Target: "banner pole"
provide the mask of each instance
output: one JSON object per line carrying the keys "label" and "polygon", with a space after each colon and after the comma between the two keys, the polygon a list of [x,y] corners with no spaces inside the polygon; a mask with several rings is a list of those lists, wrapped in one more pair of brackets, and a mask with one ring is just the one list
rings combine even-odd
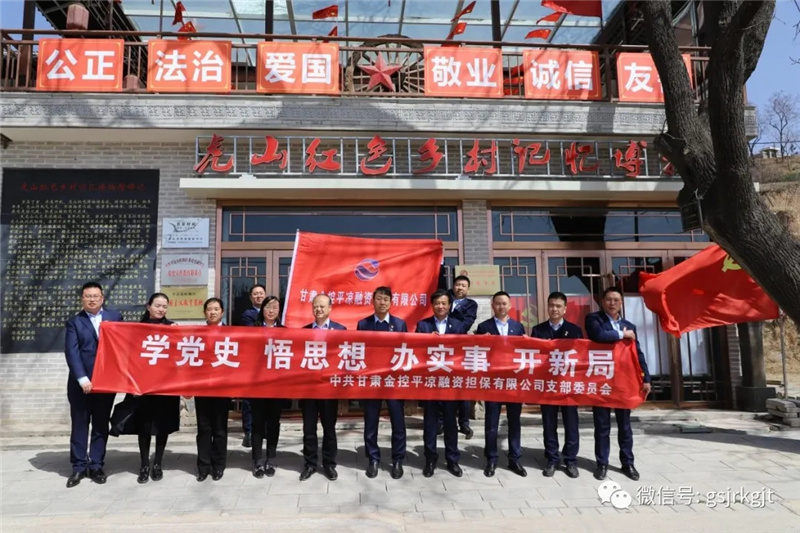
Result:
{"label": "banner pole", "polygon": [[287,284],[287,287],[283,309],[283,313],[281,321],[281,325],[285,325],[285,322],[287,314],[288,305],[290,300],[291,288],[292,284],[294,267],[299,243],[300,233],[299,229],[297,229],[295,243],[292,255],[292,261],[290,267],[289,276]]}
{"label": "banner pole", "polygon": [[787,362],[786,358],[785,341],[785,324],[786,316],[781,310],[781,315],[779,319],[780,341],[781,355],[782,359],[783,387],[784,399],[788,399],[789,395],[788,386]]}

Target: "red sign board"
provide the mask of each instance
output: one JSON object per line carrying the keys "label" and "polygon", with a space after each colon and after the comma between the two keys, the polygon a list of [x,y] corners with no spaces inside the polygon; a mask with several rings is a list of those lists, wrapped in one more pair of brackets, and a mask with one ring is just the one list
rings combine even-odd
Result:
{"label": "red sign board", "polygon": [[37,90],[45,91],[92,92],[118,92],[122,90],[123,70],[123,51],[124,41],[120,39],[40,39],[38,47]]}
{"label": "red sign board", "polygon": [[259,42],[257,50],[257,92],[262,93],[332,94],[339,94],[339,48],[337,44],[322,43]]}
{"label": "red sign board", "polygon": [[525,70],[525,97],[533,99],[582,100],[599,100],[601,96],[601,89],[598,51],[552,50],[525,50],[523,54]]}
{"label": "red sign board", "polygon": [[152,40],[148,42],[148,73],[147,88],[149,92],[196,93],[226,93],[231,91],[231,42],[220,41]]}
{"label": "red sign board", "polygon": [[475,48],[424,46],[425,75],[425,92],[426,96],[484,98],[503,98],[503,66],[501,50],[493,48]]}
{"label": "red sign board", "polygon": [[[663,103],[664,99],[663,89],[659,75],[651,55],[646,53],[620,53],[617,57],[617,71],[619,102],[642,102]],[[691,56],[683,53],[682,58],[686,66],[690,82],[693,80],[691,62]]]}

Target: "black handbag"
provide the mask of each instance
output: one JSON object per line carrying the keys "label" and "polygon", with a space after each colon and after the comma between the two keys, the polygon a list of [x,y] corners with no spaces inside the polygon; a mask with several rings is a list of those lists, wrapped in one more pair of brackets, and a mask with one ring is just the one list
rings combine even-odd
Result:
{"label": "black handbag", "polygon": [[135,417],[137,409],[139,405],[139,398],[129,394],[121,402],[115,405],[110,421],[111,426],[109,434],[116,437],[122,434],[137,434],[136,422]]}

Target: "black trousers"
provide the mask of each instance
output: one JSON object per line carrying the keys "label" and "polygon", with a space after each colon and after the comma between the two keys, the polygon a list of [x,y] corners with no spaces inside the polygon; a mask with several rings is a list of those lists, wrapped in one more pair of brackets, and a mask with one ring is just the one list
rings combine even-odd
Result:
{"label": "black trousers", "polygon": [[197,462],[198,472],[207,474],[212,471],[221,471],[225,469],[227,456],[227,437],[228,431],[227,426],[230,398],[206,397],[195,397],[195,402],[197,421]]}
{"label": "black trousers", "polygon": [[74,472],[79,472],[88,469],[98,469],[104,467],[104,460],[109,432],[109,421],[115,398],[115,394],[96,393],[85,394],[75,379],[70,376],[67,388],[71,417],[70,452],[70,459]]}
{"label": "black trousers", "polygon": [[[595,454],[597,465],[608,465],[610,453],[611,409],[594,406],[593,411]],[[634,465],[633,445],[633,434],[631,424],[631,410],[616,408],[614,412],[618,428],[619,457],[622,466]]]}
{"label": "black trousers", "polygon": [[[252,414],[252,457],[254,466],[266,466],[267,461],[275,457],[278,443],[280,428],[280,421],[283,399],[274,399],[257,398],[248,400]],[[262,443],[266,437],[266,459],[263,458]]]}
{"label": "black trousers", "polygon": [[327,400],[301,400],[300,402],[303,418],[303,453],[305,465],[316,468],[318,464],[318,452],[317,419],[321,422],[323,430],[322,449],[322,460],[323,466],[336,466],[336,458],[338,447],[335,428],[338,410],[338,400],[329,399]]}
{"label": "black trousers", "polygon": [[424,403],[423,430],[424,454],[426,461],[436,463],[438,459],[437,446],[437,433],[438,419],[441,414],[444,433],[445,455],[447,463],[459,463],[460,453],[458,447],[458,428],[456,420],[459,401],[429,401]]}

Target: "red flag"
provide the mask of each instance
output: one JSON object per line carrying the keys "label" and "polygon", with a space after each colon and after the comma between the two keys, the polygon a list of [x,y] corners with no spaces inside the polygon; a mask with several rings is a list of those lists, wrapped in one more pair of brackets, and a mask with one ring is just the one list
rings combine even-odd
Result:
{"label": "red flag", "polygon": [[536,23],[538,24],[542,22],[553,22],[553,23],[557,22],[562,15],[562,13],[558,12],[554,12],[537,20]]}
{"label": "red flag", "polygon": [[[196,29],[191,21],[182,25],[182,26],[178,31],[178,33],[196,33]],[[190,40],[189,35],[184,37],[178,37],[178,40]]]}
{"label": "red flag", "polygon": [[541,5],[558,12],[582,16],[597,17],[602,17],[602,7],[601,0],[543,0]]}
{"label": "red flag", "polygon": [[338,17],[339,10],[337,4],[335,4],[313,12],[312,15],[312,19],[316,20],[330,18],[334,18]]}
{"label": "red flag", "polygon": [[547,39],[551,33],[551,29],[537,29],[530,31],[527,35],[526,33],[525,39],[530,39],[534,38]]}
{"label": "red flag", "polygon": [[659,274],[639,273],[639,290],[647,307],[658,315],[663,329],[675,336],[701,328],[778,318],[778,307],[750,276],[719,246],[713,245],[674,267]]}
{"label": "red flag", "polygon": [[454,22],[458,20],[463,16],[472,13],[473,10],[476,4],[476,0],[474,0],[469,4],[452,19],[451,22]]}
{"label": "red flag", "polygon": [[184,5],[180,1],[176,4],[174,17],[171,25],[182,24],[183,22],[183,13],[185,9]]}
{"label": "red flag", "polygon": [[451,39],[456,35],[458,35],[463,34],[466,28],[467,24],[466,22],[460,22],[456,24],[456,25],[446,38],[446,40],[450,40]]}
{"label": "red flag", "polygon": [[338,36],[338,26],[334,26],[332,30],[328,33],[328,36]]}
{"label": "red flag", "polygon": [[379,286],[389,286],[395,296],[390,314],[405,320],[409,327],[432,313],[428,298],[437,288],[442,255],[442,243],[437,240],[420,240],[369,239],[302,232],[298,232],[284,311],[284,326],[299,327],[312,322],[311,301],[316,294],[328,294],[333,300],[331,319],[355,330],[358,320],[374,313],[371,303],[372,292]]}

